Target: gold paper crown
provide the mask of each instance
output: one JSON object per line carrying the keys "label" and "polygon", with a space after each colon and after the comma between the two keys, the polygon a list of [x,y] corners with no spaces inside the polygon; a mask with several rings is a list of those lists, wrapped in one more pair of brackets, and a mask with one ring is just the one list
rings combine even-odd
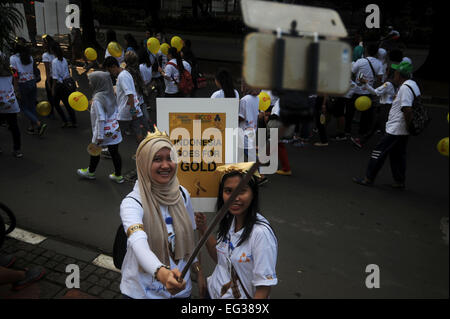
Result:
{"label": "gold paper crown", "polygon": [[160,132],[156,125],[154,125],[155,132],[151,133],[151,132],[148,133],[145,139],[146,141],[157,138],[161,138],[166,139],[170,142],[170,139],[166,132]]}
{"label": "gold paper crown", "polygon": [[[224,165],[217,167],[216,171],[220,174],[220,178],[222,179],[225,175],[235,171],[242,173],[240,174],[245,174],[250,170],[254,163],[255,162],[244,162],[240,163],[237,163]],[[257,176],[255,177],[260,178],[261,176],[258,171],[257,169],[253,175],[253,176]]]}

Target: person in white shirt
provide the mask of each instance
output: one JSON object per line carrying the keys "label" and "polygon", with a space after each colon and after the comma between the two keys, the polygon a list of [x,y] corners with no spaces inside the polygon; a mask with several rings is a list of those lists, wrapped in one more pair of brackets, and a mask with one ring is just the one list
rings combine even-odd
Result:
{"label": "person in white shirt", "polygon": [[[12,73],[10,67],[9,59],[0,50],[0,120],[5,120],[12,135],[13,145],[13,155],[17,158],[23,157],[21,150],[21,137],[17,119],[17,115],[20,111],[14,90]],[[0,154],[2,152],[0,148]]]}
{"label": "person in white shirt", "polygon": [[63,56],[63,52],[59,44],[55,41],[52,45],[52,50],[56,57],[52,62],[52,77],[53,81],[52,88],[52,96],[54,97],[54,101],[55,105],[59,105],[61,100],[65,107],[71,121],[68,121],[66,116],[65,116],[64,112],[58,112],[61,117],[63,122],[62,127],[65,128],[70,127],[77,128],[77,121],[76,117],[75,112],[70,105],[68,101],[70,94],[74,92],[74,87],[71,88],[64,84],[65,81],[70,81],[72,82],[67,61]]}
{"label": "person in white shirt", "polygon": [[103,66],[112,76],[117,78],[116,87],[116,93],[118,109],[118,117],[119,123],[122,128],[126,127],[130,124],[136,136],[137,143],[140,143],[144,137],[144,131],[143,114],[139,105],[140,105],[139,97],[136,91],[134,80],[131,74],[126,70],[120,67],[117,61],[114,57],[109,57],[104,60]]}
{"label": "person in white shirt", "polygon": [[399,64],[392,64],[392,68],[396,70],[394,74],[394,81],[399,88],[390,110],[388,120],[386,124],[386,133],[372,152],[365,178],[354,178],[353,182],[366,186],[371,186],[388,156],[390,157],[391,168],[394,181],[392,188],[401,189],[405,188],[406,172],[406,151],[409,135],[408,128],[412,120],[412,108],[415,96],[419,96],[421,94],[417,83],[411,79],[412,69],[412,65],[406,61]]}
{"label": "person in white shirt", "polygon": [[[111,42],[118,42],[117,39],[115,31],[111,29],[109,29],[106,34],[106,41],[107,45]],[[124,51],[122,48],[122,52],[120,57],[115,58],[118,62],[119,66],[120,65],[124,62]],[[109,48],[106,48],[105,53],[105,59],[110,56],[112,56],[108,49]]]}
{"label": "person in white shirt", "polygon": [[34,61],[26,44],[25,38],[17,38],[14,48],[14,52],[15,54],[10,57],[10,65],[14,73],[14,86],[16,90],[20,108],[29,120],[31,125],[27,128],[26,132],[32,135],[37,134],[42,137],[47,127],[46,123],[41,123],[37,115],[36,109],[37,91],[36,83],[34,75]]}
{"label": "person in white shirt", "polygon": [[211,96],[211,98],[239,98],[239,94],[238,92],[234,87],[233,81],[232,77],[230,73],[227,69],[220,69],[216,72],[215,79],[215,83],[217,87],[219,90],[215,91]]}
{"label": "person in white shirt", "polygon": [[164,71],[160,66],[159,71],[163,76],[165,83],[165,97],[181,97],[182,93],[179,90],[177,85],[180,80],[180,74],[184,73],[185,68],[189,73],[191,68],[188,62],[184,61],[181,57],[176,48],[172,47],[168,50],[167,57],[169,61],[165,66]]}
{"label": "person in white shirt", "polygon": [[152,66],[148,55],[147,50],[141,49],[139,52],[139,71],[145,87],[143,97],[144,101],[144,105],[142,107],[143,114],[148,126],[147,128],[148,130],[152,127],[151,122],[150,115],[148,111],[151,109],[152,102],[151,98],[153,89],[152,86]]}
{"label": "person in white shirt", "polygon": [[120,287],[122,294],[126,297],[134,299],[153,299],[190,298],[192,287],[190,272],[196,272],[201,296],[205,293],[204,277],[198,260],[194,259],[193,265],[187,272],[183,281],[179,281],[181,273],[194,249],[195,245],[195,238],[194,234],[195,226],[194,214],[189,194],[185,188],[180,186],[177,176],[176,152],[167,134],[159,132],[155,126],[155,133],[149,134],[139,145],[136,155],[136,162],[138,178],[133,191],[124,198],[120,207],[120,215],[124,229],[128,237],[126,254],[121,268],[122,276]]}
{"label": "person in white shirt", "polygon": [[[361,78],[365,78],[370,86],[378,86],[381,81],[383,74],[383,67],[380,61],[376,57],[378,50],[378,46],[375,44],[369,44],[367,47],[367,57],[357,60],[352,67],[352,73],[355,77],[356,87],[355,87],[351,105],[346,111],[345,126],[345,131],[347,135],[352,135],[352,126],[353,118],[355,113],[354,102],[358,97],[363,96],[371,97],[371,94],[365,89],[360,81]],[[373,121],[373,108],[371,108],[361,113],[361,117],[359,130],[358,134],[362,136],[369,132]]]}
{"label": "person in white shirt", "polygon": [[[119,152],[119,144],[122,140],[119,124],[117,120],[117,104],[111,78],[109,73],[101,71],[96,71],[88,75],[89,83],[92,89],[93,95],[90,113],[91,113],[92,136],[92,143],[108,148],[109,154],[111,155],[115,170],[115,172],[109,175],[110,179],[118,184],[125,182],[121,173],[122,165],[122,161]],[[95,179],[95,172],[100,160],[100,156],[92,156],[91,154],[89,167],[85,169],[78,169],[77,174],[84,178],[91,179]]]}
{"label": "person in white shirt", "polygon": [[383,74],[381,82],[385,83],[388,77],[388,63],[387,59],[388,59],[387,55],[387,51],[383,48],[379,48],[378,51],[377,55],[377,59],[381,62],[382,66]]}
{"label": "person in white shirt", "polygon": [[[260,214],[259,203],[259,192],[256,173],[231,205],[225,216],[219,223],[217,237],[210,235],[205,244],[209,255],[216,265],[213,274],[207,278],[207,286],[209,297],[213,299],[269,299],[271,288],[277,284],[276,266],[278,249],[277,239],[268,221]],[[217,207],[219,210],[229,198],[253,163],[249,162],[220,166],[217,171],[222,175],[220,183]],[[196,213],[196,222],[200,235],[204,234],[207,228],[206,216],[202,213]]]}
{"label": "person in white shirt", "polygon": [[258,89],[252,89],[248,87],[244,82],[242,85],[242,90],[244,97],[240,99],[239,108],[239,126],[240,140],[243,147],[245,158],[249,158],[249,150],[256,150],[256,137],[258,125],[259,107],[259,100],[258,95],[261,91]]}
{"label": "person in white shirt", "polygon": [[62,119],[61,113],[62,111],[59,105],[54,102],[54,98],[52,95],[52,61],[56,58],[52,51],[52,46],[54,39],[49,35],[45,34],[42,36],[44,52],[42,56],[42,61],[44,64],[46,77],[45,86],[47,98],[51,106],[51,111],[49,116],[53,118],[55,109],[56,108]]}

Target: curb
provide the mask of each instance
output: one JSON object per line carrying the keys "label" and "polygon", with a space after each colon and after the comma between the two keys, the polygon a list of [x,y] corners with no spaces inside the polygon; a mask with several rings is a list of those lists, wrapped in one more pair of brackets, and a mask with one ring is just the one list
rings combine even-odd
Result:
{"label": "curb", "polygon": [[111,256],[92,251],[93,250],[65,243],[59,240],[30,232],[16,227],[13,232],[7,235],[7,237],[39,247],[57,252],[73,258],[75,258],[102,268],[120,273],[122,272],[114,266],[113,259]]}

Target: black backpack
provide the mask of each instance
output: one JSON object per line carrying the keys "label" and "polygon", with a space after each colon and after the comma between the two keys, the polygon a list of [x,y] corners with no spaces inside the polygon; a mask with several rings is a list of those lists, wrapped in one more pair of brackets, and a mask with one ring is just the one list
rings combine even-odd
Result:
{"label": "black backpack", "polygon": [[[121,223],[116,232],[116,234],[113,247],[113,259],[114,265],[117,269],[121,269],[127,250],[127,236],[124,229],[123,224],[122,225]],[[125,198],[130,198],[134,200],[142,207],[142,203],[133,197],[129,196]],[[180,191],[183,197],[184,201],[186,201],[186,196],[184,192],[180,186]]]}
{"label": "black backpack", "polygon": [[414,91],[409,85],[405,84],[411,91],[413,93],[414,99],[412,107],[412,114],[413,112],[412,120],[408,128],[409,133],[413,136],[417,136],[424,130],[431,120],[428,114],[427,108],[423,105],[422,101],[421,96],[416,96]]}

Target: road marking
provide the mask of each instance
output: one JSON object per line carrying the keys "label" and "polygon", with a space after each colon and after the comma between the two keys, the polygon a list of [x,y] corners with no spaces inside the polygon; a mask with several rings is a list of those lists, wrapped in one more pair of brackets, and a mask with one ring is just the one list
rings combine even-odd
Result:
{"label": "road marking", "polygon": [[121,271],[114,266],[113,258],[109,256],[102,254],[100,254],[92,263],[97,266],[104,268],[120,273]]}
{"label": "road marking", "polygon": [[28,243],[33,245],[37,245],[47,239],[46,237],[29,232],[16,227],[11,233],[7,235],[8,237],[13,238],[20,241]]}

